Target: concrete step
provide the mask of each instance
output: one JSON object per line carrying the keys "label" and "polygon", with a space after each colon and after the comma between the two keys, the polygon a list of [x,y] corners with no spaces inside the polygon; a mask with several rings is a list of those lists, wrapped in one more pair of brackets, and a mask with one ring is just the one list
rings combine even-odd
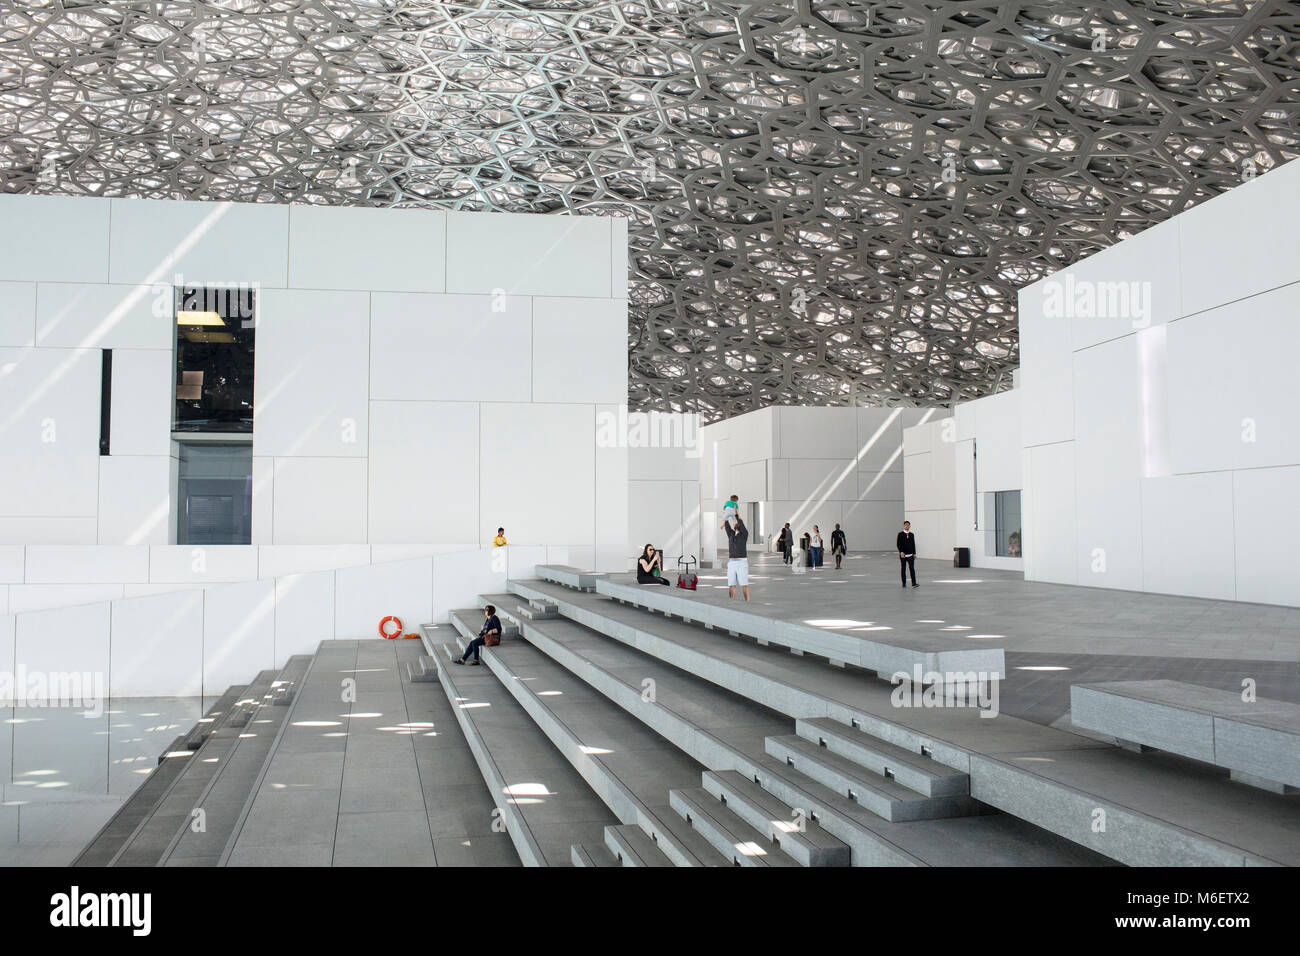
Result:
{"label": "concrete step", "polygon": [[557,606],[553,604],[540,602],[532,602],[517,607],[517,614],[529,620],[542,620],[553,619],[559,616]]}
{"label": "concrete step", "polygon": [[438,682],[438,676],[437,661],[429,655],[421,655],[415,661],[406,663],[406,670],[408,678],[411,682]]}
{"label": "concrete step", "polygon": [[808,777],[815,780],[891,822],[901,822],[966,815],[978,812],[979,808],[970,798],[961,796],[927,797],[871,771],[800,736],[768,737],[765,743],[767,753]]}
{"label": "concrete step", "polygon": [[704,788],[690,788],[670,791],[670,806],[695,830],[703,836],[717,851],[730,859],[735,866],[761,867],[799,866],[798,862],[783,853],[760,832],[731,811]]}
{"label": "concrete step", "polygon": [[871,736],[856,728],[828,718],[802,718],[796,721],[796,734],[833,753],[846,758],[872,772],[925,796],[957,796],[969,794],[969,775],[938,763],[932,759]]}
{"label": "concrete step", "polygon": [[[489,667],[458,666],[452,663],[457,646],[445,631],[438,666],[439,678],[466,740],[520,858],[525,866],[571,866],[572,844],[600,844],[606,827],[620,822],[572,765],[557,755],[552,742]],[[504,645],[484,649],[484,660],[490,663]],[[471,624],[452,611],[452,621],[458,628],[469,629]],[[481,625],[473,623],[472,635]]]}
{"label": "concrete step", "polygon": [[[512,582],[510,587],[544,587],[557,598],[566,615],[560,620],[525,624],[525,640],[711,770],[736,770],[791,807],[802,807],[830,834],[849,845],[854,866],[993,865],[1097,865],[1099,857],[1020,821],[986,816],[892,824],[765,753],[765,737],[792,733],[794,722],[730,691],[570,619],[565,601],[580,601],[607,606],[636,620],[636,642],[653,641],[654,631],[639,626],[648,615],[590,595],[577,595],[554,585]],[[753,647],[690,628],[692,645],[720,643],[726,646]],[[780,669],[801,666],[805,659],[779,654]],[[748,676],[746,686],[753,687],[764,673]],[[855,687],[868,683],[854,676],[846,681]],[[655,689],[653,704],[646,700],[648,685]],[[883,688],[883,707],[890,708],[887,687]],[[662,621],[664,629],[683,626],[677,622]],[[822,664],[820,670],[844,677]]]}
{"label": "concrete step", "polygon": [[231,702],[222,719],[211,723],[202,743],[149,814],[140,824],[107,865],[115,867],[126,866],[157,866],[165,857],[169,847],[181,829],[190,826],[194,818],[193,812],[207,782],[228,757],[244,730],[235,725],[244,712],[247,702],[268,692],[279,672],[275,670],[266,670],[259,673],[249,685]]}
{"label": "concrete step", "polygon": [[818,823],[809,819],[806,810],[798,812],[737,771],[707,771],[703,776],[703,789],[766,837],[768,843],[775,846],[803,866],[849,866],[852,859],[849,846],[823,829]]}
{"label": "concrete step", "polygon": [[675,865],[659,848],[653,839],[636,825],[609,826],[604,830],[605,844],[610,853],[625,867],[671,867]]}
{"label": "concrete step", "polygon": [[923,674],[960,675],[969,673],[1006,674],[1003,649],[986,645],[975,648],[948,637],[908,636],[891,641],[820,628],[796,621],[779,619],[724,603],[720,604],[702,599],[701,594],[675,588],[647,587],[637,584],[632,575],[608,575],[595,579],[595,592],[635,606],[788,649],[798,654],[812,654],[842,665],[846,664],[872,671],[886,681],[898,671],[910,675],[917,669]]}
{"label": "concrete step", "polygon": [[[192,758],[193,752],[186,745],[187,735],[180,735],[173,740],[158,758],[157,765],[72,862],[74,867],[96,867],[107,866],[170,790],[172,784]],[[245,685],[233,685],[209,709],[202,719],[210,728],[229,718],[231,710],[245,690]]]}
{"label": "concrete step", "polygon": [[566,565],[538,565],[535,569],[536,576],[543,580],[581,591],[591,591],[595,590],[597,580],[604,576],[590,571],[585,571]]}
{"label": "concrete step", "polygon": [[622,865],[618,858],[604,845],[581,844],[571,846],[571,861],[574,867],[618,867]]}
{"label": "concrete step", "polygon": [[1145,680],[1092,683],[1071,686],[1071,721],[1077,726],[1115,737],[1118,742],[1131,747],[1159,749],[1227,769],[1234,780],[1284,795],[1300,791],[1300,704],[1264,699],[1243,701],[1239,691],[1225,691],[1173,680]]}
{"label": "concrete step", "polygon": [[[641,724],[632,720],[570,672],[527,643],[522,641],[485,650],[484,661],[557,749],[582,776],[620,822],[639,825],[677,866],[723,866],[726,861],[705,841],[678,820],[668,806],[670,789],[697,784],[704,767]],[[455,611],[450,618],[467,639],[472,624]],[[502,596],[515,604],[519,599]]]}
{"label": "concrete step", "polygon": [[[273,706],[274,697],[281,688],[297,689],[310,668],[311,655],[294,655],[279,672],[264,672],[239,702],[238,726],[231,725],[221,728],[210,742],[214,750],[205,772],[195,777],[202,785],[191,807],[203,809],[204,827],[196,831],[192,826],[192,814],[183,819],[156,862],[160,866],[216,866],[247,804],[252,798],[259,775],[268,761],[278,734],[288,716],[288,710]],[[272,677],[269,685],[263,686],[261,677],[267,673]],[[208,762],[208,747],[199,755]]]}

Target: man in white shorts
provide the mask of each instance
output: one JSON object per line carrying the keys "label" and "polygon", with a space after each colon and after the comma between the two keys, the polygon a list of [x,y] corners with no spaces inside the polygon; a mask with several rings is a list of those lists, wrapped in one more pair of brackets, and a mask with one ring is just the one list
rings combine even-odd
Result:
{"label": "man in white shorts", "polygon": [[737,516],[734,520],[735,528],[730,521],[724,521],[722,528],[726,531],[729,541],[729,558],[727,567],[729,598],[734,598],[737,585],[742,588],[744,600],[749,602],[749,569],[747,557],[747,549],[748,531],[742,520]]}

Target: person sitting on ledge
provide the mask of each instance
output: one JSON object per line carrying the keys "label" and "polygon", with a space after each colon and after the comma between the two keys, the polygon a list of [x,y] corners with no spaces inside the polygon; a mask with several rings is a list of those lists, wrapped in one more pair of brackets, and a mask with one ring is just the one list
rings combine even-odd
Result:
{"label": "person sitting on ledge", "polygon": [[493,546],[498,547],[507,546],[507,541],[504,532],[504,528],[499,526],[497,534],[493,540]]}
{"label": "person sitting on ledge", "polygon": [[485,622],[477,637],[471,641],[460,658],[456,659],[454,663],[463,665],[472,652],[474,659],[470,662],[470,666],[476,666],[480,664],[480,650],[486,643],[487,637],[493,634],[500,635],[501,631],[501,625],[493,605],[486,605],[484,609]]}
{"label": "person sitting on ledge", "polygon": [[637,584],[661,584],[667,586],[671,583],[663,576],[662,555],[652,545],[647,543],[637,563]]}

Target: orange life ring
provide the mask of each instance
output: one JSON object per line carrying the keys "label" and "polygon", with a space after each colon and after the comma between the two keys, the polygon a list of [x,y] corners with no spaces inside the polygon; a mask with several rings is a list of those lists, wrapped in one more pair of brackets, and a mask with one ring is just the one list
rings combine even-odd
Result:
{"label": "orange life ring", "polygon": [[[396,615],[390,615],[383,618],[379,624],[379,632],[381,637],[385,639],[394,639],[401,635],[403,628],[403,623]],[[387,632],[384,627],[391,622],[396,624],[396,631],[392,633]]]}

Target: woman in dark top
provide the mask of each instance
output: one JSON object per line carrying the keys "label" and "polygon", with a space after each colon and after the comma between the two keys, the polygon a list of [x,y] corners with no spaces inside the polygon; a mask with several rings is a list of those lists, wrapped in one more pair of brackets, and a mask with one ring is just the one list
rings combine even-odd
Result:
{"label": "woman in dark top", "polygon": [[[662,574],[662,555],[650,544],[646,544],[642,554],[637,562],[637,584],[662,584],[667,586],[671,584]],[[659,577],[654,573],[659,570]]]}

